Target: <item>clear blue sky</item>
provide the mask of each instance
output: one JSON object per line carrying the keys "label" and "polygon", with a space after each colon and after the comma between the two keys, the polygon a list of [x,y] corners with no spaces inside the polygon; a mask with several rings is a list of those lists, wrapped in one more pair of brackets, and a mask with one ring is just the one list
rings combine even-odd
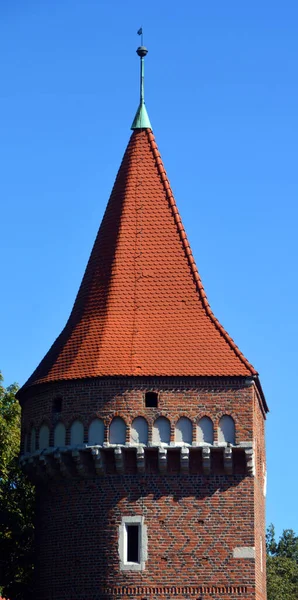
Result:
{"label": "clear blue sky", "polygon": [[146,61],[146,101],[151,122],[213,311],[258,371],[271,411],[267,420],[268,484],[268,522],[274,521],[278,531],[292,526],[298,534],[296,441],[298,417],[297,386],[297,206],[298,186],[297,163],[298,116],[298,5],[296,0],[202,1],[197,0],[140,2],[135,0],[12,0],[0,3],[0,121],[1,277],[1,337],[0,366],[7,385],[16,380],[22,385],[62,329],[69,314],[120,162],[130,135],[130,127],[138,102],[137,29],[143,24],[144,42],[150,50]]}

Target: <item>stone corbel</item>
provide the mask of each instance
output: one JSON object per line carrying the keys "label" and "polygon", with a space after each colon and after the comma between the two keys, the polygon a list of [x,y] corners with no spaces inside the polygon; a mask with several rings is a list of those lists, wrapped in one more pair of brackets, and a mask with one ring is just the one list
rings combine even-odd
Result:
{"label": "stone corbel", "polygon": [[137,465],[137,469],[139,473],[144,473],[145,471],[145,452],[143,447],[138,447],[137,450],[136,455]]}
{"label": "stone corbel", "polygon": [[189,448],[185,447],[182,447],[180,451],[180,468],[182,473],[188,473],[189,471]]}
{"label": "stone corbel", "polygon": [[224,448],[224,467],[225,473],[230,474],[234,473],[233,472],[233,455],[232,448],[228,446]]}
{"label": "stone corbel", "polygon": [[255,474],[254,457],[254,452],[252,447],[250,448],[245,448],[246,465],[248,474],[252,476]]}
{"label": "stone corbel", "polygon": [[92,455],[95,470],[97,475],[102,475],[104,472],[103,464],[102,460],[101,451],[97,448],[93,448],[91,453]]}
{"label": "stone corbel", "polygon": [[158,460],[159,470],[161,473],[165,473],[167,469],[167,449],[163,447],[159,447],[158,450]]}
{"label": "stone corbel", "polygon": [[42,454],[39,457],[40,464],[41,464],[45,473],[50,477],[54,477],[55,473],[55,472],[51,464],[49,456]]}
{"label": "stone corbel", "polygon": [[75,464],[76,469],[78,474],[82,476],[84,473],[84,466],[82,462],[81,455],[80,451],[78,449],[74,449],[71,454]]}
{"label": "stone corbel", "polygon": [[67,468],[65,464],[62,456],[60,452],[58,451],[54,453],[54,458],[59,468],[61,475],[65,477],[69,477],[69,473]]}
{"label": "stone corbel", "polygon": [[203,470],[204,474],[210,474],[211,466],[211,456],[210,447],[207,446],[202,448],[202,460]]}
{"label": "stone corbel", "polygon": [[124,471],[123,454],[122,449],[121,447],[117,447],[114,449],[114,453],[116,469],[117,473],[123,473]]}

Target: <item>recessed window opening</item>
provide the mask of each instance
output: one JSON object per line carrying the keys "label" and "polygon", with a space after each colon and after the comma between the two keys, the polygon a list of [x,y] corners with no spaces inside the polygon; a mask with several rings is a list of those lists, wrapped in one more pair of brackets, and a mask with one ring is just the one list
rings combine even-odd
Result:
{"label": "recessed window opening", "polygon": [[145,406],[148,407],[157,407],[158,405],[158,394],[155,392],[146,392],[145,397]]}
{"label": "recessed window opening", "polygon": [[127,562],[140,563],[139,533],[140,527],[138,524],[126,524],[126,542],[127,542],[126,546]]}
{"label": "recessed window opening", "polygon": [[83,444],[84,440],[84,427],[82,422],[78,420],[77,420],[72,423],[70,433],[71,441],[71,445],[79,445]]}
{"label": "recessed window opening", "polygon": [[126,425],[124,421],[121,417],[115,417],[112,421],[110,425],[109,432],[109,443],[112,444],[116,444],[125,445],[126,441]]}
{"label": "recessed window opening", "polygon": [[42,450],[48,447],[49,447],[49,441],[50,431],[48,426],[44,424],[43,424],[40,429],[39,434],[39,449]]}
{"label": "recessed window opening", "polygon": [[133,420],[133,421],[131,425],[130,434],[130,440],[132,444],[141,444],[146,445],[148,442],[148,424],[146,420],[142,417],[138,417]]}
{"label": "recessed window opening", "polygon": [[63,423],[59,422],[56,426],[54,430],[54,446],[57,447],[61,447],[65,446],[66,440],[66,431],[65,426]]}
{"label": "recessed window opening", "polygon": [[60,397],[58,397],[53,400],[52,412],[56,414],[62,412],[62,398]]}
{"label": "recessed window opening", "polygon": [[101,419],[95,418],[91,423],[89,427],[88,436],[88,443],[92,445],[103,445],[104,441],[104,423]]}
{"label": "recessed window opening", "polygon": [[219,422],[218,437],[218,441],[221,443],[228,443],[235,444],[235,424],[234,420],[231,416],[227,415],[223,415],[220,420]]}
{"label": "recessed window opening", "polygon": [[158,417],[153,425],[152,435],[152,439],[154,444],[164,446],[170,444],[171,431],[170,430],[170,423],[168,419],[164,417]]}
{"label": "recessed window opening", "polygon": [[144,517],[139,515],[122,517],[121,525],[119,525],[119,533],[118,544],[120,564],[120,570],[125,571],[143,571],[145,568],[147,557],[147,546],[148,542],[147,535],[147,527],[144,523]]}

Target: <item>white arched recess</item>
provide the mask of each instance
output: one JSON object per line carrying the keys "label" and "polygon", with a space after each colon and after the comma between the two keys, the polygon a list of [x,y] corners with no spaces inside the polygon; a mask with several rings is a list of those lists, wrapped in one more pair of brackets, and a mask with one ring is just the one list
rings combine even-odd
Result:
{"label": "white arched recess", "polygon": [[123,419],[119,417],[115,417],[112,421],[110,425],[109,432],[109,443],[112,444],[119,444],[124,445],[126,442],[126,425]]}
{"label": "white arched recess", "polygon": [[181,417],[176,424],[175,429],[175,444],[178,445],[191,445],[192,443],[192,422],[186,417]]}
{"label": "white arched recess", "polygon": [[42,450],[49,447],[49,439],[50,433],[49,428],[47,425],[43,424],[40,429],[39,434],[39,449]]}
{"label": "white arched recess", "polygon": [[91,422],[91,423],[89,427],[88,436],[88,443],[91,445],[103,445],[104,441],[104,423],[101,419],[97,418]]}
{"label": "white arched recess", "polygon": [[131,425],[130,440],[131,444],[138,444],[147,445],[148,441],[148,424],[145,418],[141,417],[136,417],[133,421]]}
{"label": "white arched recess", "polygon": [[77,420],[72,423],[70,433],[70,441],[71,445],[79,445],[83,444],[84,440],[84,430],[83,423],[78,420]]}
{"label": "white arched recess", "polygon": [[66,442],[66,430],[64,425],[61,421],[55,426],[54,433],[54,446],[57,447],[61,447],[65,446]]}
{"label": "white arched recess", "polygon": [[212,420],[209,417],[205,416],[199,420],[197,427],[197,439],[198,443],[204,444],[213,444],[214,440],[214,432]]}
{"label": "white arched recess", "polygon": [[223,415],[225,416],[222,416],[219,422],[218,433],[218,439],[219,443],[224,443],[224,442],[228,443],[235,444],[235,425],[234,420],[231,416],[227,415]]}
{"label": "white arched recess", "polygon": [[34,426],[31,431],[30,440],[30,451],[31,453],[35,452],[36,448],[36,430]]}
{"label": "white arched recess", "polygon": [[159,445],[168,445],[170,442],[170,423],[168,419],[164,417],[160,417],[154,422],[153,427],[153,443]]}

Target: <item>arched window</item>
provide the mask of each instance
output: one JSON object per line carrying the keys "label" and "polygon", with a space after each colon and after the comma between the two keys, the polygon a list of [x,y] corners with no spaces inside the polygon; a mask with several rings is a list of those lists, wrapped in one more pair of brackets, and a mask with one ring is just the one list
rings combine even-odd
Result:
{"label": "arched window", "polygon": [[119,444],[124,445],[126,441],[126,425],[123,419],[119,417],[115,417],[112,421],[110,425],[109,432],[109,440],[110,444]]}
{"label": "arched window", "polygon": [[91,445],[103,445],[104,441],[104,424],[102,420],[97,418],[91,422],[91,423],[89,427],[88,438],[88,443]]}
{"label": "arched window", "polygon": [[205,416],[200,419],[197,426],[197,440],[199,443],[212,444],[213,444],[214,440],[214,433],[212,420],[209,417]]}
{"label": "arched window", "polygon": [[66,431],[65,427],[63,423],[59,422],[56,426],[54,430],[54,446],[57,447],[61,447],[65,446],[66,442]]}
{"label": "arched window", "polygon": [[153,429],[153,443],[156,443],[158,445],[168,445],[170,442],[170,423],[168,419],[164,417],[160,417],[154,422]]}
{"label": "arched window", "polygon": [[79,445],[83,444],[84,440],[84,428],[82,423],[78,420],[77,420],[72,423],[70,433],[71,441],[71,445]]}
{"label": "arched window", "polygon": [[130,442],[133,444],[141,444],[146,445],[148,442],[148,424],[145,418],[142,417],[138,417],[133,420],[131,427],[130,438]]}
{"label": "arched window", "polygon": [[178,445],[185,445],[183,444],[191,445],[192,443],[192,423],[189,419],[185,417],[181,417],[176,424],[175,429],[175,443]]}
{"label": "arched window", "polygon": [[36,430],[34,426],[31,431],[30,440],[30,451],[31,453],[35,452],[36,448]]}
{"label": "arched window", "polygon": [[27,453],[28,451],[28,444],[29,442],[28,435],[26,432],[24,436],[23,450],[23,454]]}
{"label": "arched window", "polygon": [[224,442],[228,443],[235,444],[235,425],[234,421],[232,417],[228,415],[223,415],[225,416],[222,416],[219,422],[218,435],[218,439],[219,443],[223,443]]}
{"label": "arched window", "polygon": [[39,434],[39,449],[42,450],[49,447],[49,437],[50,431],[49,433],[49,428],[47,425],[43,424],[40,429]]}

